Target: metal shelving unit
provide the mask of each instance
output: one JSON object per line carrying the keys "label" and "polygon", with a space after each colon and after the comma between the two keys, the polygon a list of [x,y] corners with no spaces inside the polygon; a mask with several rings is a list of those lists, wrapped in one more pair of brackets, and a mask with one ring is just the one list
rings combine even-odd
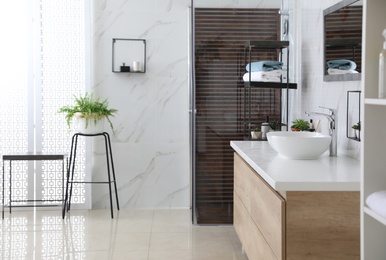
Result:
{"label": "metal shelving unit", "polygon": [[[297,89],[297,83],[289,83],[289,41],[246,41],[244,51],[244,64],[246,65],[252,63],[252,55],[253,51],[258,50],[269,50],[278,51],[277,56],[279,57],[279,61],[283,61],[283,50],[287,48],[286,57],[286,76],[284,81],[282,76],[281,82],[269,82],[251,81],[251,64],[249,70],[249,81],[244,81],[244,136],[248,139],[249,134],[252,128],[252,115],[251,111],[252,99],[252,89],[255,88],[281,89],[286,91],[285,100],[283,100],[283,91],[280,94],[281,103],[280,104],[280,111],[282,111],[283,107],[283,101],[286,111],[285,120],[284,124],[288,131],[289,118],[288,114],[289,106],[289,100],[288,91],[291,89]],[[280,112],[280,118],[283,120],[282,116],[282,112]]]}

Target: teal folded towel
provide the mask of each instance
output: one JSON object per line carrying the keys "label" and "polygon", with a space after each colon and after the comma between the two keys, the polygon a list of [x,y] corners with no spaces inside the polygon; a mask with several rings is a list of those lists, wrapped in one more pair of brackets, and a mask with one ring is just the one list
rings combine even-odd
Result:
{"label": "teal folded towel", "polygon": [[357,65],[356,64],[356,63],[350,60],[340,59],[342,60],[331,60],[327,62],[328,69],[329,68],[331,68],[343,70],[355,70]]}
{"label": "teal folded towel", "polygon": [[248,71],[249,72],[251,68],[251,72],[264,71],[269,71],[282,69],[283,63],[278,61],[256,61],[258,62],[253,62],[246,65],[246,71]]}

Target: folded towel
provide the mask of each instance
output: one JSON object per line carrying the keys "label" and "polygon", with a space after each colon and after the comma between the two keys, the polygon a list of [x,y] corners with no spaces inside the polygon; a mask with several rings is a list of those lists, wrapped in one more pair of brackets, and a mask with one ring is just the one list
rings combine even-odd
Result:
{"label": "folded towel", "polygon": [[350,60],[340,59],[342,60],[331,60],[327,62],[328,69],[329,68],[333,68],[343,70],[355,70],[357,65],[356,64],[356,63]]}
{"label": "folded towel", "polygon": [[354,74],[359,72],[355,70],[343,70],[339,69],[329,68],[327,72],[328,72],[329,75],[333,75],[346,74]]}
{"label": "folded towel", "polygon": [[263,71],[249,72],[244,74],[243,76],[243,80],[246,82],[250,81],[249,80],[250,75],[251,77],[251,81],[273,82],[280,82],[281,80],[282,70],[275,70],[271,71],[266,71],[268,72]]}
{"label": "folded towel", "polygon": [[246,71],[249,71],[251,65],[251,70],[252,72],[257,71],[267,71],[278,70],[282,69],[283,65],[283,63],[278,61],[256,61],[258,62],[253,62],[246,65]]}
{"label": "folded towel", "polygon": [[366,200],[366,204],[374,211],[380,215],[386,218],[386,190],[382,190],[384,191],[378,191],[373,193],[368,196]]}

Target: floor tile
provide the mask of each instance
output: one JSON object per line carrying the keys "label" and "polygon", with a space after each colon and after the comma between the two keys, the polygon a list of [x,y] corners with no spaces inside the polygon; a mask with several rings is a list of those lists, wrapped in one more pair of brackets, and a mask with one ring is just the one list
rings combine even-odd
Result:
{"label": "floor tile", "polygon": [[4,220],[0,220],[0,259],[96,259],[121,260],[119,259],[152,260],[176,259],[181,260],[247,260],[246,256],[242,251],[242,247],[233,226],[195,226],[191,224],[191,211],[187,209],[125,209],[115,213],[115,217],[111,220],[109,208],[104,210],[71,210],[63,220],[59,211],[44,211],[40,210],[18,211],[6,214]]}

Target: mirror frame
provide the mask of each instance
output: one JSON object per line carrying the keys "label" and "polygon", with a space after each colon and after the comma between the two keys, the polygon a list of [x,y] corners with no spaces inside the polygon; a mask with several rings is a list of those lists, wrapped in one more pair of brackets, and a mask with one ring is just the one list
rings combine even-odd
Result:
{"label": "mirror frame", "polygon": [[[325,19],[326,15],[330,14],[342,8],[361,1],[362,0],[342,0],[342,1],[325,9],[323,12],[323,79],[325,82],[336,81],[360,81],[361,79],[361,71],[360,73],[350,74],[328,75],[324,74],[326,73],[324,67],[325,69],[326,59],[326,24]],[[362,24],[362,41],[363,39],[363,22]]]}

